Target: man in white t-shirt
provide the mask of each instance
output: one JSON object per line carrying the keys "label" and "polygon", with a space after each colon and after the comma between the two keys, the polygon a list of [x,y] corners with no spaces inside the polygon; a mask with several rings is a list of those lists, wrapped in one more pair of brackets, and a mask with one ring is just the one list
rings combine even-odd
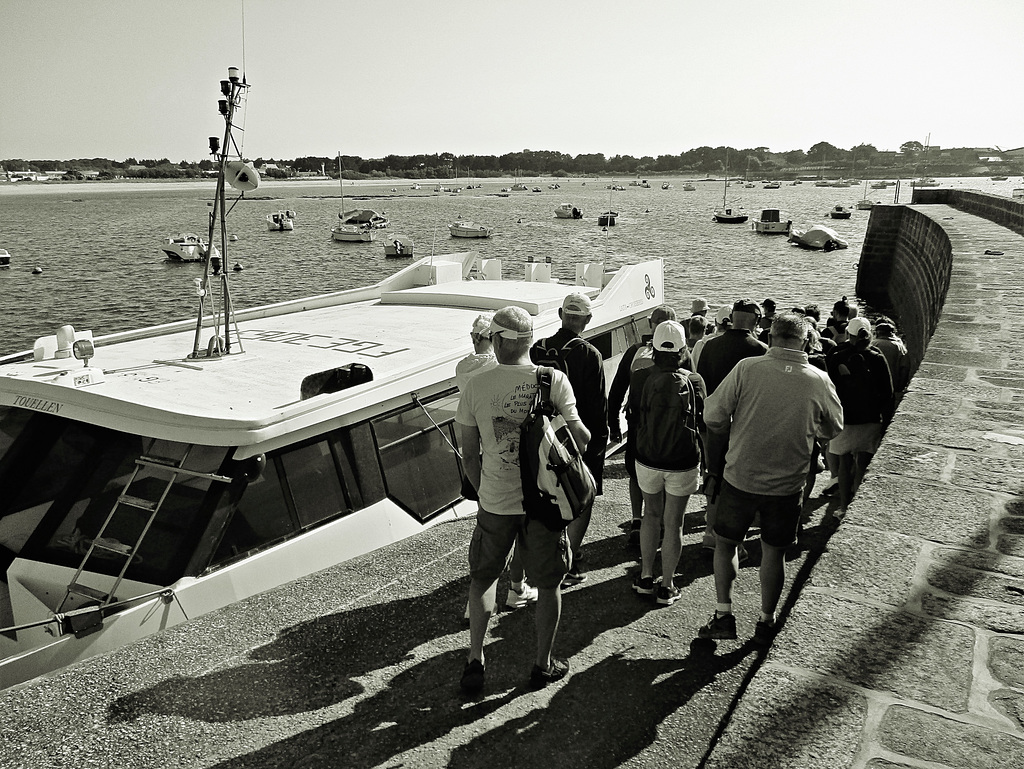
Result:
{"label": "man in white t-shirt", "polygon": [[[522,308],[511,306],[499,310],[491,321],[490,334],[498,365],[471,378],[462,394],[456,416],[465,472],[478,493],[480,506],[469,552],[471,582],[469,597],[471,646],[460,684],[465,692],[476,695],[483,687],[485,670],[483,644],[495,601],[496,583],[518,538],[526,571],[539,591],[536,613],[537,652],[530,680],[537,688],[562,678],[568,673],[568,662],[551,656],[561,610],[560,582],[572,564],[565,531],[553,532],[537,521],[526,520],[522,505],[523,496],[519,457],[520,426],[530,412],[537,389],[537,366],[530,362],[529,350],[533,337],[532,317]],[[567,377],[557,370],[553,372],[551,399],[582,452],[591,437],[577,413],[575,398]]]}

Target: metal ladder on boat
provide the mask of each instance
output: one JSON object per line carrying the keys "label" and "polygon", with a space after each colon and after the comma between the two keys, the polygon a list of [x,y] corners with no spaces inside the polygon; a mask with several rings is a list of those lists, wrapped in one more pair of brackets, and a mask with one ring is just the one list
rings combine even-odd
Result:
{"label": "metal ladder on boat", "polygon": [[[141,456],[135,460],[135,468],[103,523],[92,540],[68,586],[58,611],[62,612],[72,594],[99,602],[100,608],[116,601],[116,592],[172,488],[182,478],[199,478],[230,483],[232,479],[222,475],[188,469],[184,466],[194,445],[187,445],[181,459],[176,462],[169,460]],[[110,588],[106,592],[80,583],[79,580],[87,565],[97,551],[122,557],[124,561]],[[147,517],[134,544],[126,544],[113,539],[105,539],[104,534],[120,512],[124,514],[143,514]],[[144,469],[168,475],[167,481],[158,499],[154,501],[136,496],[129,493],[133,484]]]}

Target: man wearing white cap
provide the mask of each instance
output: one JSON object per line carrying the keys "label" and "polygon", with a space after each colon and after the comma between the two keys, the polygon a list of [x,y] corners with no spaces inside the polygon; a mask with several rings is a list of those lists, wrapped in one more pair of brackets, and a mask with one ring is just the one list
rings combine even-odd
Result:
{"label": "man wearing white cap", "polygon": [[[475,351],[456,363],[455,376],[457,386],[462,393],[472,377],[498,366],[493,350],[490,332],[492,313],[482,313],[475,318],[469,335]],[[506,607],[512,609],[521,608],[538,600],[538,589],[527,584],[519,549],[515,546],[509,567],[510,585],[506,600]],[[463,481],[463,496],[472,500],[477,500],[476,491],[467,478]],[[465,619],[469,620],[470,614],[467,602]]]}
{"label": "man wearing white cap", "polygon": [[[553,336],[539,341],[530,349],[530,358],[536,364],[553,366],[566,373],[573,390],[580,418],[591,434],[590,444],[582,456],[596,483],[596,494],[601,495],[604,458],[608,435],[607,419],[608,407],[602,356],[596,348],[580,336],[591,319],[591,301],[585,293],[573,292],[566,296],[559,311],[562,326]],[[572,548],[573,564],[561,586],[569,587],[582,583],[586,578],[581,565],[580,549],[591,518],[591,510],[586,510],[570,524],[567,531]]]}
{"label": "man wearing white cap", "polygon": [[[537,366],[530,362],[529,351],[533,336],[533,320],[524,309],[513,306],[496,311],[489,329],[498,366],[471,378],[460,398],[456,416],[465,472],[479,495],[479,511],[469,550],[470,577],[470,648],[460,684],[465,693],[476,694],[483,688],[485,672],[484,644],[489,620],[495,605],[496,584],[509,559],[514,544],[518,542],[526,571],[540,592],[535,615],[537,642],[535,663],[529,679],[536,688],[565,677],[569,669],[568,661],[551,655],[561,611],[560,585],[571,560],[565,531],[553,532],[538,521],[528,521],[523,510],[523,493],[519,457],[520,427],[530,412],[538,389]],[[554,371],[549,395],[581,450],[586,448],[590,435],[577,413],[575,396],[565,374]]]}
{"label": "man wearing white cap", "polygon": [[475,351],[458,362],[455,369],[456,384],[460,391],[464,391],[469,379],[476,375],[497,365],[490,337],[490,324],[493,317],[488,313],[484,313],[477,316],[474,321],[470,333],[470,338]]}

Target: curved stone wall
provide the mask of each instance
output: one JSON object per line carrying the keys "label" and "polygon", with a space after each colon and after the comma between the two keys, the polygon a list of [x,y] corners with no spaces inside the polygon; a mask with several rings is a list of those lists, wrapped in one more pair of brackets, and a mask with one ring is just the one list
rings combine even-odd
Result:
{"label": "curved stone wall", "polygon": [[924,188],[914,190],[913,204],[944,204],[1004,226],[1024,236],[1024,203],[1001,196],[976,191],[944,188]]}
{"label": "curved stone wall", "polygon": [[912,207],[897,205],[876,205],[872,210],[858,268],[856,294],[874,309],[894,318],[910,355],[912,372],[917,370],[938,323],[949,286],[952,269],[952,245],[941,224]]}

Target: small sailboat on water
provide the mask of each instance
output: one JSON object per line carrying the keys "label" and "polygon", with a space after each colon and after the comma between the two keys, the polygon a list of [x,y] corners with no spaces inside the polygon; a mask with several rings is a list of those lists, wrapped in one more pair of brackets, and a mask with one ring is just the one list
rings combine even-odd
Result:
{"label": "small sailboat on water", "polygon": [[727,198],[729,185],[728,164],[728,149],[726,153],[725,170],[725,178],[723,192],[723,200],[722,207],[715,212],[713,216],[713,221],[720,223],[743,223],[747,221],[749,217],[747,214],[741,213],[739,209],[734,208],[728,203]]}

